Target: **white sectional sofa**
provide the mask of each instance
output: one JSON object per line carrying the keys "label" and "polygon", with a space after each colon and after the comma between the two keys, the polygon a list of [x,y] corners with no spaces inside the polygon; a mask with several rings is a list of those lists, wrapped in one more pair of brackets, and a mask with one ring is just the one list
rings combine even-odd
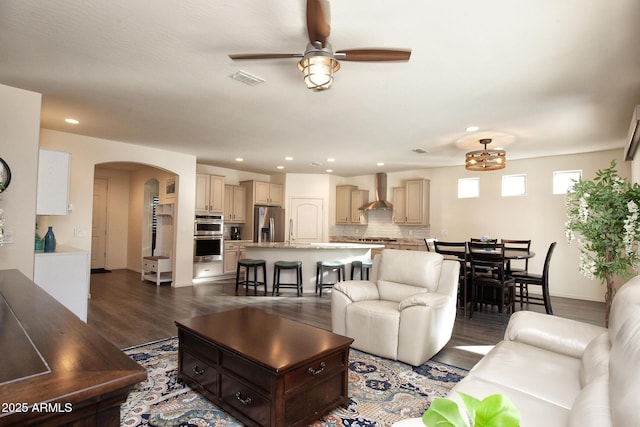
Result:
{"label": "white sectional sofa", "polygon": [[[464,407],[456,393],[460,391],[481,399],[492,394],[501,393],[507,396],[521,412],[521,427],[553,427],[557,426],[584,427],[629,427],[640,426],[640,275],[622,286],[613,300],[608,329],[572,320],[527,311],[517,312],[511,317],[503,340],[484,357],[454,389],[448,397],[458,402],[459,407]],[[424,426],[419,418],[396,423],[397,427]]]}

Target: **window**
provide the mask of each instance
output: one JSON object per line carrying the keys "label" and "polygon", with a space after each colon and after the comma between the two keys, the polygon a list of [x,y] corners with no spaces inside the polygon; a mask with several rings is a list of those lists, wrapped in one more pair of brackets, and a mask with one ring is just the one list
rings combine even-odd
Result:
{"label": "window", "polygon": [[581,170],[573,170],[569,171],[553,171],[553,194],[565,194],[570,191],[573,186],[574,182],[579,180],[581,177]]}
{"label": "window", "polygon": [[505,197],[518,196],[522,196],[526,195],[526,175],[522,174],[520,175],[506,175],[502,177],[502,196]]}
{"label": "window", "polygon": [[466,178],[464,179],[458,179],[458,198],[479,198],[479,178]]}

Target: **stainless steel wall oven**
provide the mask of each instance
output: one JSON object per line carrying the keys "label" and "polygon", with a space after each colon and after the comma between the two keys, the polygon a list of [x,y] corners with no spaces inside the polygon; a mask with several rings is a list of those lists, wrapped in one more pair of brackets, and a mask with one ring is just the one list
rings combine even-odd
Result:
{"label": "stainless steel wall oven", "polygon": [[224,227],[222,215],[210,215],[206,216],[196,216],[194,223],[194,263],[203,263],[215,261],[222,261],[223,257],[223,231]]}

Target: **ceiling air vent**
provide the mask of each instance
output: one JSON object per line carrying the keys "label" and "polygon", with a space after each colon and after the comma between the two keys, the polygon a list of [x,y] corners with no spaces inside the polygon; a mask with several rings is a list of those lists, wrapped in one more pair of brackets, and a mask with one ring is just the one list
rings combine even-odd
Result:
{"label": "ceiling air vent", "polygon": [[239,71],[229,76],[233,79],[241,82],[250,86],[254,86],[258,84],[263,83],[265,80],[259,77],[246,72],[240,69]]}
{"label": "ceiling air vent", "polygon": [[424,154],[428,153],[428,151],[421,148],[415,148],[410,151],[413,151],[415,153],[420,154]]}

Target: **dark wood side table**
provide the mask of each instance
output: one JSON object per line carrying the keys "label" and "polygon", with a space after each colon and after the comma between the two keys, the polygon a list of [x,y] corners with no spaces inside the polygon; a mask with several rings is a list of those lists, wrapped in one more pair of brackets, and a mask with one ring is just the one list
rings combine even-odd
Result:
{"label": "dark wood side table", "polygon": [[118,426],[120,422],[120,406],[137,383],[146,379],[147,375],[143,368],[34,283],[17,270],[0,270],[0,346],[2,353],[0,368],[0,426],[24,426],[35,425],[58,426]]}
{"label": "dark wood side table", "polygon": [[306,425],[318,419],[339,405],[348,406],[348,372],[349,350],[352,339],[251,308],[244,308],[194,318],[176,322],[179,338],[179,378],[189,384],[213,402],[247,425],[256,426],[293,426]]}

